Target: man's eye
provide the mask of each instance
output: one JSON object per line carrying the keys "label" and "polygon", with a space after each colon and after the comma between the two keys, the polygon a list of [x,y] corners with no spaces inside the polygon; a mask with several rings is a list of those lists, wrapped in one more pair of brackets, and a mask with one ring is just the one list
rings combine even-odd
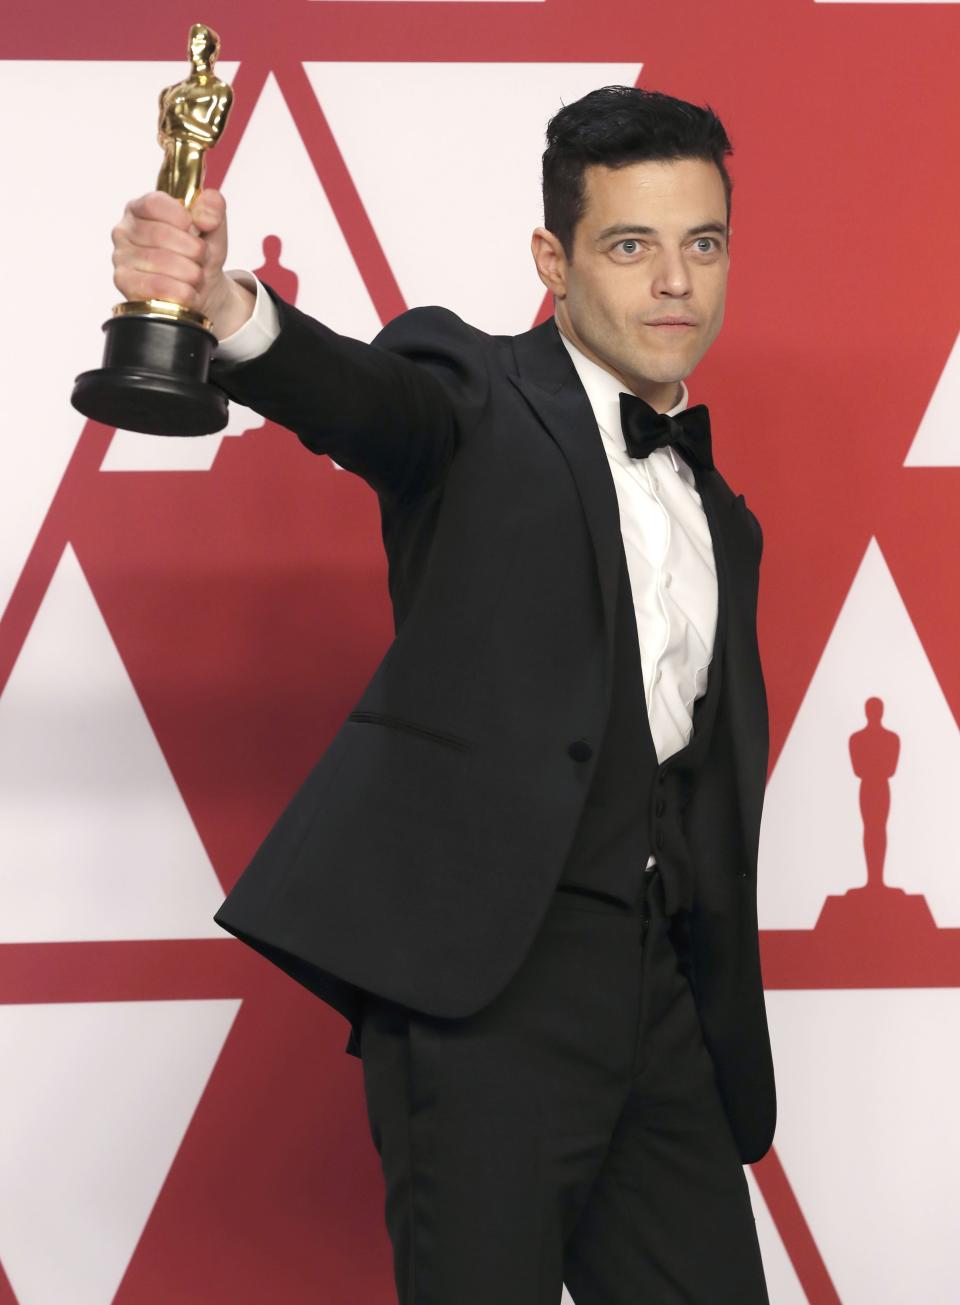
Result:
{"label": "man's eye", "polygon": [[695,243],[698,245],[705,244],[709,247],[701,250],[699,252],[707,253],[712,252],[712,248],[719,247],[719,243],[714,237],[699,237]]}
{"label": "man's eye", "polygon": [[624,253],[629,255],[636,251],[639,247],[639,242],[635,239],[629,238],[619,242],[617,247],[621,248]]}

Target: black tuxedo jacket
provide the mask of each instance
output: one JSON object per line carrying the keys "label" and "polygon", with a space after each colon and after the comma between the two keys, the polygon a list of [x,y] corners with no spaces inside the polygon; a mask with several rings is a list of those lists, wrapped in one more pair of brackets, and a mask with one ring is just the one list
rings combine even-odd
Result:
{"label": "black tuxedo jacket", "polygon": [[[213,918],[355,1021],[364,989],[438,1016],[470,1015],[493,999],[518,969],[543,919],[578,825],[610,708],[614,613],[622,544],[614,485],[591,407],[552,319],[519,336],[489,336],[441,307],[413,309],[394,319],[370,345],[336,334],[269,291],[280,313],[281,334],[264,354],[237,367],[214,363],[211,376],[231,397],[295,432],[304,444],[364,478],[378,494],[396,636],[357,703]],[[771,1143],[777,1109],[760,969],[756,907],[757,848],[768,755],[767,706],[756,637],[756,607],[763,534],[755,517],[715,469],[700,479],[725,596],[725,669],[709,752],[685,810],[685,831],[696,875],[696,901],[688,921],[689,970],[705,1039],[744,1163],[760,1159]]]}

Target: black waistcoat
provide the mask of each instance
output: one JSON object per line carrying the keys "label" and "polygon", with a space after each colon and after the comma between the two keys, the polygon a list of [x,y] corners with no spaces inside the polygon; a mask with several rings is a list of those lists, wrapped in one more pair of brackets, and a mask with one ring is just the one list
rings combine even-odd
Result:
{"label": "black waistcoat", "polygon": [[558,882],[566,887],[604,893],[632,905],[636,901],[650,853],[654,855],[664,883],[666,913],[691,908],[694,891],[694,870],[683,829],[683,810],[696,779],[698,765],[706,755],[719,699],[725,617],[721,602],[706,691],[695,701],[691,739],[662,763],[658,762],[645,703],[636,620],[625,555],[621,542],[610,714],[582,817]]}

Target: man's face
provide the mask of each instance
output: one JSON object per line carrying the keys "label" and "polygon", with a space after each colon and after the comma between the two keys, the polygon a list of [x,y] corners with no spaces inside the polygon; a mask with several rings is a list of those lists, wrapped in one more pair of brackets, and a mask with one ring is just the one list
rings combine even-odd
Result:
{"label": "man's face", "polygon": [[[665,162],[643,162],[616,169],[591,164],[584,172],[586,210],[575,228],[572,260],[567,260],[557,239],[540,227],[534,235],[534,254],[541,277],[556,295],[555,315],[560,329],[588,355],[661,410],[675,402],[678,381],[690,373],[716,337],[722,324],[729,262],[725,193],[720,172],[713,163],[692,158]],[[689,325],[658,325],[664,318],[683,318]]]}

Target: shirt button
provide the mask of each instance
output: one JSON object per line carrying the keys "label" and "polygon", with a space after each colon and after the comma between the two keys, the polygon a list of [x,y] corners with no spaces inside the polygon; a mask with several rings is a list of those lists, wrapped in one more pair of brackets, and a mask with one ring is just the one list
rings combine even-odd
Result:
{"label": "shirt button", "polygon": [[672,580],[672,576],[670,572],[664,572],[664,586],[669,587]]}
{"label": "shirt button", "polygon": [[656,684],[660,681],[662,672],[660,667],[658,668],[654,675],[653,679],[653,683]]}

